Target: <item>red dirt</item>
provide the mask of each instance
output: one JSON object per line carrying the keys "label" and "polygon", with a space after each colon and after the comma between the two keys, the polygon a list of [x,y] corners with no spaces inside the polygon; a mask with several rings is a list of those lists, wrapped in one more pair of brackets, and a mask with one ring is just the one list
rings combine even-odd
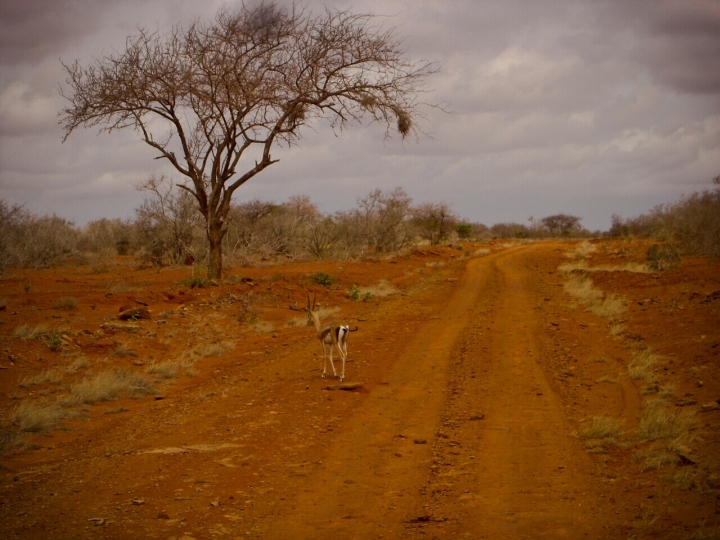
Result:
{"label": "red dirt", "polygon": [[[10,414],[22,400],[56,400],[89,375],[121,367],[151,379],[146,367],[197,349],[194,375],[156,381],[157,395],[95,404],[82,408],[82,416],[39,435],[28,434],[1,459],[0,536],[4,538],[261,538],[265,539],[398,538],[685,538],[718,532],[720,505],[720,410],[701,411],[720,397],[720,265],[703,259],[684,259],[681,267],[661,273],[583,270],[605,294],[621,294],[627,306],[612,334],[610,321],[584,310],[561,287],[569,274],[558,269],[578,244],[570,242],[541,242],[507,247],[491,244],[491,254],[476,253],[478,243],[428,248],[386,259],[234,269],[229,274],[253,280],[191,290],[181,284],[189,270],[143,271],[120,259],[106,273],[94,274],[85,266],[37,271],[12,271],[0,283],[6,309],[0,312],[0,394],[8,431]],[[663,357],[656,374],[671,406],[696,413],[692,446],[679,450],[676,461],[646,471],[636,456],[647,444],[632,438],[649,395],[627,373],[633,353],[648,347]],[[338,380],[321,378],[322,353],[313,328],[290,325],[306,302],[306,291],[317,294],[319,304],[340,309],[334,318],[360,328],[350,336],[346,383],[361,385],[350,391],[333,389]],[[586,417],[605,414],[624,422],[619,442],[602,450],[577,437]],[[647,244],[598,240],[586,266],[642,261]],[[12,336],[20,325],[69,329],[63,351],[53,352],[43,343]],[[362,302],[348,299],[350,285],[374,286],[384,278],[397,292]],[[147,303],[152,319],[126,323],[137,327],[134,334],[121,330],[118,309]],[[90,364],[51,383],[17,385],[50,369],[61,370],[81,357]],[[309,284],[308,275],[322,271],[338,279],[330,288]],[[51,307],[63,297],[78,298],[74,310]],[[205,357],[208,346],[225,342],[235,348]],[[253,312],[275,328],[250,327]]]}

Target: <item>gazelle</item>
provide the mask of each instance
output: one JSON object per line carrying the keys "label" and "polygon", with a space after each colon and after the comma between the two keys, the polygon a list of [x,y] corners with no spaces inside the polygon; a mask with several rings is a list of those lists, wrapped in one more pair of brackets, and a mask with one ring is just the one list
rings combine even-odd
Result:
{"label": "gazelle", "polygon": [[337,325],[333,322],[321,324],[319,318],[315,294],[311,302],[309,293],[307,293],[308,301],[306,310],[308,315],[308,324],[312,322],[314,325],[323,348],[323,370],[322,377],[325,378],[327,361],[326,348],[326,344],[330,345],[330,353],[329,357],[334,376],[337,377],[337,373],[333,361],[333,350],[336,346],[342,359],[342,370],[340,376],[341,383],[345,377],[345,366],[347,355],[347,341],[349,333],[358,330],[357,326],[351,330],[349,326]]}

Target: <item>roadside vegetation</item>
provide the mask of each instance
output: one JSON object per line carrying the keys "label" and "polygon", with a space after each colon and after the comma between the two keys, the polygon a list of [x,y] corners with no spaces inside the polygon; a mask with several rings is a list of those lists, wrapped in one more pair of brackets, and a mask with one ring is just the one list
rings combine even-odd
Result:
{"label": "roadside vegetation", "polygon": [[[591,265],[588,260],[596,250],[595,246],[585,241],[565,255],[573,262],[561,264],[558,269],[566,277],[563,285],[566,293],[578,301],[579,305],[597,316],[609,319],[607,327],[609,336],[621,341],[628,350],[627,377],[636,383],[641,399],[641,409],[638,425],[632,428],[625,428],[622,420],[608,415],[589,416],[579,423],[577,434],[589,453],[608,453],[613,447],[628,450],[640,472],[659,471],[664,482],[680,490],[703,489],[702,475],[697,468],[687,467],[695,464],[691,446],[700,439],[697,433],[698,421],[695,409],[685,408],[682,400],[678,401],[672,379],[668,381],[668,360],[646,345],[633,340],[627,333],[625,326],[626,320],[619,318],[625,314],[627,301],[620,296],[606,293],[597,288],[588,274],[595,272],[661,272],[680,264],[676,249],[670,250],[665,243],[653,244],[648,251],[646,264],[628,262],[621,265]],[[604,377],[595,382],[615,382],[614,378]],[[595,356],[591,362],[606,362],[605,358]],[[678,205],[684,211],[687,200]]]}

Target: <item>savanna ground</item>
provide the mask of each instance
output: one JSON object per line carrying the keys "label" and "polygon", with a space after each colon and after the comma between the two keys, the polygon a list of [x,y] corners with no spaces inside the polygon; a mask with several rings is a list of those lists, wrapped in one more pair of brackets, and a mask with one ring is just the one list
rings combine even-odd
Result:
{"label": "savanna ground", "polygon": [[[643,241],[595,241],[547,241],[514,245],[467,243],[424,248],[387,258],[232,269],[223,281],[198,290],[187,287],[189,269],[138,270],[129,259],[116,259],[104,265],[9,271],[0,282],[0,398],[4,410],[0,467],[0,536],[4,538],[317,539],[364,538],[720,538],[720,318],[720,264],[686,257],[680,266],[661,272],[647,270]],[[332,377],[322,379],[322,350],[303,312],[307,291],[317,296],[322,318],[360,327],[350,337],[345,389]],[[149,309],[150,319],[118,321],[120,308]]]}

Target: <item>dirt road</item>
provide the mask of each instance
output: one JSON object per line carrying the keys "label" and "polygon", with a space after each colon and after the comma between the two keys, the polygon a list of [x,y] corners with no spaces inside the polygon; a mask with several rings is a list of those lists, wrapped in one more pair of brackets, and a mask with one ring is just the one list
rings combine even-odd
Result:
{"label": "dirt road", "polygon": [[[172,540],[234,539],[597,538],[654,537],[661,526],[687,531],[673,491],[663,488],[651,470],[639,476],[629,452],[620,448],[591,455],[576,433],[582,420],[592,414],[610,414],[630,429],[637,425],[642,398],[628,375],[626,344],[608,337],[606,323],[570,303],[557,269],[573,246],[566,243],[539,243],[505,248],[483,256],[458,256],[454,247],[420,251],[398,259],[288,266],[265,282],[259,276],[219,290],[168,291],[172,276],[147,273],[129,299],[142,299],[157,315],[129,336],[111,329],[87,331],[114,316],[115,307],[102,305],[110,295],[87,276],[75,279],[34,278],[33,291],[60,284],[66,289],[53,294],[76,294],[71,287],[87,291],[78,304],[88,307],[75,315],[75,345],[85,356],[97,351],[98,359],[65,383],[67,388],[105,367],[151,371],[156,362],[186,353],[202,341],[222,344],[232,337],[236,345],[232,352],[197,357],[197,373],[160,384],[155,396],[117,400],[84,408],[81,416],[31,440],[27,451],[4,456],[0,504],[0,536],[8,538],[160,538]],[[351,336],[347,383],[360,383],[356,391],[332,389],[337,380],[321,378],[321,349],[311,330],[288,319],[305,298],[308,273],[320,269],[346,280],[332,292],[318,287],[322,302],[335,303],[361,327]],[[16,396],[18,387],[32,395],[63,397],[63,386],[20,384],[22,375],[48,367],[42,345],[14,340],[5,346],[12,358],[38,356],[13,368],[25,370],[17,375],[4,369],[2,393]],[[239,329],[234,310],[242,293],[265,299],[263,315],[277,330],[258,332]],[[344,292],[350,284],[390,279],[397,293],[372,302],[351,302]],[[39,299],[34,306],[19,293],[18,317],[47,317]],[[697,491],[698,520],[712,514],[711,491]],[[74,358],[66,353],[50,359],[57,366]],[[138,351],[128,357],[107,351],[120,349]],[[15,285],[20,291],[29,278],[22,276]],[[645,282],[654,286],[659,280],[648,275]]]}
{"label": "dirt road", "polygon": [[598,507],[599,493],[591,475],[592,463],[570,431],[557,399],[536,360],[544,353],[537,339],[542,323],[535,308],[537,292],[534,273],[529,266],[537,249],[521,247],[471,262],[452,294],[438,312],[438,317],[420,326],[399,353],[384,384],[377,388],[343,424],[304,491],[291,501],[294,509],[281,510],[263,535],[269,538],[366,538],[414,536],[418,530],[444,537],[498,538],[556,538],[599,537],[595,521],[613,522],[606,508]]}

